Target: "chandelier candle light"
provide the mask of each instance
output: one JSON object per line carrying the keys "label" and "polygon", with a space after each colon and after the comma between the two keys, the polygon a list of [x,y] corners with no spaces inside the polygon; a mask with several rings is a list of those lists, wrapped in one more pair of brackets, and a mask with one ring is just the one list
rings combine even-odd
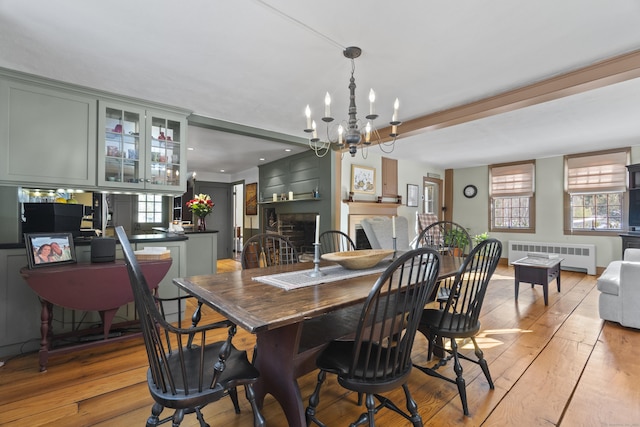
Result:
{"label": "chandelier candle light", "polygon": [[[305,109],[306,123],[305,132],[312,134],[308,144],[318,157],[323,157],[331,148],[333,143],[337,149],[348,149],[353,158],[356,154],[358,145],[364,148],[370,146],[373,138],[381,150],[386,153],[391,153],[398,135],[397,128],[401,123],[398,119],[399,102],[396,97],[392,118],[390,122],[392,132],[388,135],[392,138],[390,151],[386,151],[382,148],[384,144],[378,132],[372,123],[378,116],[375,112],[375,93],[372,88],[369,93],[369,114],[365,117],[367,121],[364,125],[357,117],[357,109],[355,99],[355,59],[361,55],[362,51],[359,47],[347,47],[343,52],[345,57],[351,59],[352,67],[349,89],[350,99],[348,113],[349,118],[337,127],[330,128],[329,124],[334,121],[330,111],[331,99],[330,94],[326,92],[325,101],[324,116],[321,120],[327,124],[327,136],[326,141],[322,141],[318,136],[316,121],[312,120],[310,108],[308,104]],[[362,149],[361,154],[366,157]]]}

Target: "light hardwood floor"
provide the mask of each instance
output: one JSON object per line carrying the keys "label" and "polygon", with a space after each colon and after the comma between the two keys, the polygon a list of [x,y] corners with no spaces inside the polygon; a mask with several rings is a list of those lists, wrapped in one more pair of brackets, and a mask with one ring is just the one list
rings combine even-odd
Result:
{"label": "light hardwood floor", "polygon": [[[414,369],[408,384],[427,426],[465,425],[474,426],[640,426],[640,332],[598,319],[596,277],[574,272],[562,272],[562,291],[557,293],[554,286],[550,287],[549,306],[544,306],[541,286],[520,285],[519,302],[514,301],[513,268],[500,265],[489,288],[482,314],[482,329],[478,340],[488,360],[495,387],[492,391],[478,367],[468,363],[463,364],[471,415],[464,418],[455,385],[427,376]],[[144,426],[152,404],[146,385],[146,354],[139,338],[124,342],[50,357],[47,373],[38,373],[37,353],[9,358],[0,370],[0,426]],[[356,419],[362,409],[355,404],[355,395],[339,387],[334,377],[329,375],[321,394],[318,417],[329,426],[347,425]],[[226,399],[204,408],[205,417],[212,426],[252,426],[252,420],[249,407],[241,392],[242,415],[235,415],[230,400]],[[286,420],[279,406],[271,396],[267,396],[263,411],[269,426],[286,426]],[[388,411],[381,411],[376,418],[378,426],[406,426],[407,421]],[[313,372],[299,379],[302,396],[306,402],[315,385],[317,373]],[[252,335],[240,330],[235,340],[236,346],[251,351],[255,341]],[[425,363],[426,341],[420,336],[414,348],[414,363]],[[220,261],[218,272],[240,267],[234,260]],[[195,415],[188,415],[183,422],[184,427],[198,426]],[[388,396],[404,407],[403,394],[399,391]],[[203,320],[213,320],[218,315],[212,314]],[[443,372],[453,373],[448,365]]]}

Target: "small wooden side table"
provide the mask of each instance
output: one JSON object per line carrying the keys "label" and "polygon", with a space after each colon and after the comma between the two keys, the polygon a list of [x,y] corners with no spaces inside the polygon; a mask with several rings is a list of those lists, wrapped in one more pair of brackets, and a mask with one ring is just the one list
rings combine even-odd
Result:
{"label": "small wooden side table", "polygon": [[[29,286],[39,297],[41,304],[41,347],[39,353],[40,372],[46,371],[49,354],[60,353],[130,338],[134,334],[108,338],[116,312],[120,307],[134,300],[127,268],[123,259],[114,262],[102,263],[81,263],[47,267],[30,270],[26,266],[19,271]],[[53,349],[53,341],[57,338],[83,335],[87,330],[73,331],[56,337],[52,331],[53,305],[84,311],[98,311],[103,323],[103,340],[67,346]],[[154,291],[167,273],[172,263],[172,258],[139,262],[149,288]],[[138,324],[137,320],[131,322]]]}
{"label": "small wooden side table", "polygon": [[515,270],[515,300],[518,301],[519,283],[522,282],[531,283],[532,287],[537,284],[543,286],[544,303],[548,306],[548,284],[555,279],[557,282],[557,289],[559,293],[561,288],[560,269],[563,258],[552,258],[529,256],[512,262]]}

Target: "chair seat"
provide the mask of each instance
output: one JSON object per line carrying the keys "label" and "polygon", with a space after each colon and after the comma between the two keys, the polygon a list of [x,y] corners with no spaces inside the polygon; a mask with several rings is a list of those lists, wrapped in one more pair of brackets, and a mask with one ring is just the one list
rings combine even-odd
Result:
{"label": "chair seat", "polygon": [[[213,364],[203,374],[203,392],[192,395],[194,399],[211,400],[211,395],[220,394],[219,398],[229,389],[237,386],[256,381],[259,376],[257,369],[249,362],[246,351],[240,351],[233,346],[226,362],[225,369],[221,374],[216,385],[210,388],[214,373]],[[192,407],[194,402],[184,398],[185,386],[181,375],[173,375],[177,394],[173,394],[169,388],[165,393],[158,387],[150,387],[150,391],[155,398],[161,400],[164,406],[175,409]],[[190,389],[197,387],[200,368],[200,346],[194,346],[190,349],[184,348],[184,363],[187,375],[186,380]],[[223,342],[217,342],[205,346],[205,360],[217,361]],[[171,372],[179,372],[181,368],[177,351],[167,357],[167,359]],[[151,380],[152,372],[149,368],[147,375],[149,380]],[[153,380],[148,383],[153,385]]]}
{"label": "chair seat", "polygon": [[[434,328],[437,329],[437,335],[450,338],[464,338],[477,333],[480,329],[480,322],[476,322],[473,328],[465,328],[461,326],[467,321],[467,316],[455,313],[445,313],[441,310],[433,309],[425,309],[422,315],[420,325],[427,325],[427,327]],[[444,313],[445,317],[444,322],[440,322]],[[437,325],[446,325],[438,328]]]}
{"label": "chair seat", "polygon": [[[347,341],[337,340],[331,342],[327,348],[320,354],[317,360],[317,367],[328,372],[338,375],[340,377],[347,377],[349,372],[352,361],[354,341]],[[363,377],[367,380],[374,380],[379,381],[383,375],[378,375],[378,378],[374,378],[373,370],[375,369],[377,361],[373,360],[369,360],[369,365],[368,367],[365,359],[367,352],[362,350],[355,372],[357,377]],[[395,352],[388,348],[383,348],[381,354],[393,357]],[[387,371],[378,373],[389,375],[393,370],[393,366],[389,366]],[[362,380],[353,382],[360,385],[364,383]],[[412,364],[408,364],[407,374],[410,370]],[[378,348],[377,343],[371,347]]]}
{"label": "chair seat", "polygon": [[447,301],[449,297],[451,289],[446,287],[442,286],[440,287],[439,287],[437,292],[436,301],[440,303],[441,302],[443,303]]}

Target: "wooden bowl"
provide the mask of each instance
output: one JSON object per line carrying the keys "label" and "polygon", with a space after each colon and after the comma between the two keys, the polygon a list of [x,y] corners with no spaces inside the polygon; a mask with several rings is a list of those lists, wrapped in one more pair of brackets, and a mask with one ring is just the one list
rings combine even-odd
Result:
{"label": "wooden bowl", "polygon": [[393,254],[394,250],[378,249],[368,249],[362,250],[328,253],[320,256],[324,260],[336,262],[346,269],[357,270],[370,268],[375,266],[386,257]]}

